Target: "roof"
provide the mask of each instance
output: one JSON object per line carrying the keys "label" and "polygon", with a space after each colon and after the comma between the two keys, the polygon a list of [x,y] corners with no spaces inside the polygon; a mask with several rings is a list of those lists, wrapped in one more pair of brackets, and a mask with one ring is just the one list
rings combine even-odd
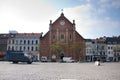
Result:
{"label": "roof", "polygon": [[16,37],[41,37],[42,35],[42,33],[20,33],[16,34]]}
{"label": "roof", "polygon": [[108,44],[120,44],[120,38],[118,37],[107,37],[105,43]]}
{"label": "roof", "polygon": [[78,37],[81,37],[83,40],[84,38],[75,30],[76,34],[80,36]]}
{"label": "roof", "polygon": [[9,36],[9,34],[0,34],[0,38],[10,37]]}
{"label": "roof", "polygon": [[92,40],[90,39],[85,39],[85,42],[92,42]]}
{"label": "roof", "polygon": [[0,34],[0,38],[7,38],[10,37],[8,38],[15,37],[41,37],[43,33],[22,33],[10,34],[6,33],[4,34]]}
{"label": "roof", "polygon": [[64,13],[61,13],[60,17],[59,17],[51,24],[54,24],[58,21],[62,19],[63,20],[65,20],[72,25],[72,24],[76,24],[71,22],[64,16]]}

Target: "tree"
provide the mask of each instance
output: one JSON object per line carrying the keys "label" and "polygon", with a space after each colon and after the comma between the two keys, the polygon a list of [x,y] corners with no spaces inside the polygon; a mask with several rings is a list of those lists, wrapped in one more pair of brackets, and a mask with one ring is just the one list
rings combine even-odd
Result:
{"label": "tree", "polygon": [[61,42],[56,42],[52,44],[50,48],[52,52],[59,56],[60,56],[60,55],[63,51],[65,47],[65,44]]}
{"label": "tree", "polygon": [[76,42],[72,44],[71,47],[71,48],[74,52],[76,56],[76,59],[81,61],[82,60],[81,56],[78,56],[78,54],[80,54],[82,50],[82,43],[78,42]]}

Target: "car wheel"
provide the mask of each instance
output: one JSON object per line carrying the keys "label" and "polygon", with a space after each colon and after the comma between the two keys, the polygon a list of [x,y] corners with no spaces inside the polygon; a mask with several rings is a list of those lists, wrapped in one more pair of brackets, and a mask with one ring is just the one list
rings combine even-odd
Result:
{"label": "car wheel", "polygon": [[27,64],[31,64],[33,62],[27,62]]}
{"label": "car wheel", "polygon": [[18,62],[17,61],[13,61],[13,64],[17,64]]}

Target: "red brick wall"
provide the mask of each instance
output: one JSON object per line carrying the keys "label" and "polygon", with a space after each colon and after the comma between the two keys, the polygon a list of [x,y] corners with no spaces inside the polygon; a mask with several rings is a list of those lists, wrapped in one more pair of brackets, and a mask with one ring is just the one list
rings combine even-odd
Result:
{"label": "red brick wall", "polygon": [[[50,47],[53,43],[58,42],[66,43],[66,45],[64,49],[64,55],[68,57],[71,57],[76,60],[79,60],[80,57],[82,57],[82,59],[85,59],[85,45],[84,38],[76,31],[75,30],[75,25],[74,21],[72,24],[62,13],[61,15],[56,21],[52,23],[50,21],[50,29],[46,34],[45,36],[41,38],[40,45],[40,57],[42,56],[46,56],[50,61],[51,59],[52,53],[50,49]],[[80,42],[82,47],[82,49],[80,53],[76,55],[72,49],[70,49],[70,46],[75,42]],[[60,24],[61,20],[64,20],[65,24],[63,25]],[[64,36],[64,40],[61,40],[61,34],[65,35]],[[53,39],[53,35],[55,35],[55,39]],[[70,34],[72,38],[70,40]],[[60,59],[58,56],[56,57],[59,59]],[[79,57],[76,57],[77,56]]]}

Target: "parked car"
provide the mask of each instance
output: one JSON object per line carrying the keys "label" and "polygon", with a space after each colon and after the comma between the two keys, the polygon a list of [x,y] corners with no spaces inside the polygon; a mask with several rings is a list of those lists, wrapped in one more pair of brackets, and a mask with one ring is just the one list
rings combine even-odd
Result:
{"label": "parked car", "polygon": [[15,51],[11,52],[12,51],[5,53],[7,54],[6,57],[7,61],[10,61],[14,63],[23,62],[27,62],[29,64],[33,63],[32,62],[32,56],[29,54],[24,54],[26,53],[16,51],[15,53]]}
{"label": "parked car", "polygon": [[74,62],[76,61],[71,58],[73,57],[63,57],[63,62]]}
{"label": "parked car", "polygon": [[107,62],[111,62],[108,58],[106,61]]}

